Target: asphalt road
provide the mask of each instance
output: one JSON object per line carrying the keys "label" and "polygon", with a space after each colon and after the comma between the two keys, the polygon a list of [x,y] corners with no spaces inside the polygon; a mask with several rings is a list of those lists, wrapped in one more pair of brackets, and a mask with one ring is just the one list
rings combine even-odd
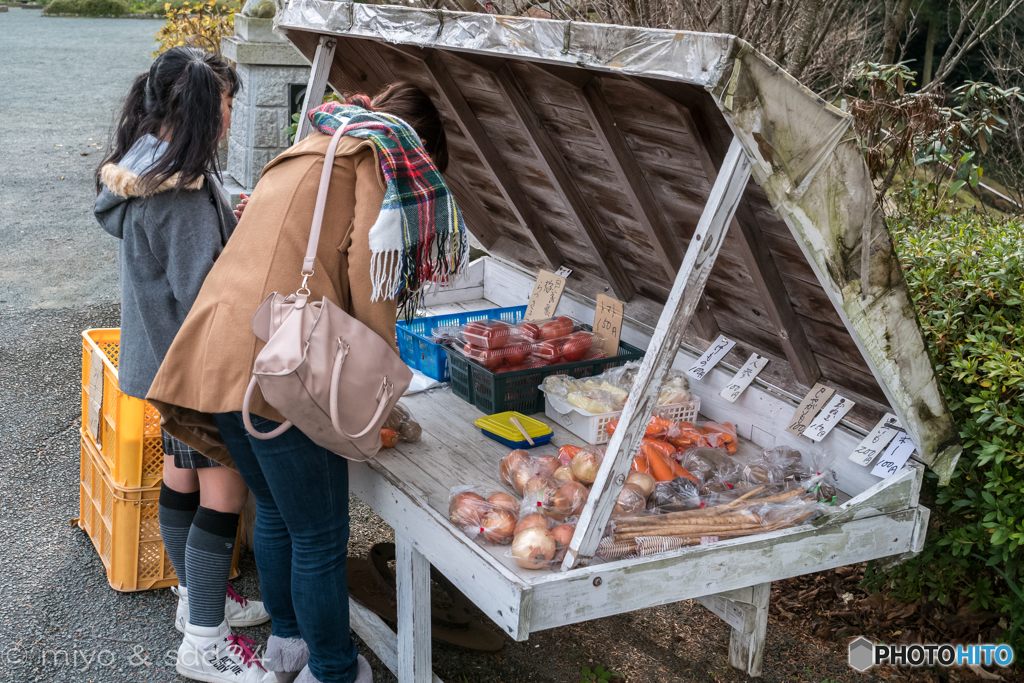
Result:
{"label": "asphalt road", "polygon": [[[149,68],[159,21],[143,20],[43,18],[38,10],[13,9],[0,15],[0,682],[26,683],[30,681],[182,681],[164,659],[168,650],[175,651],[180,638],[172,625],[175,600],[168,590],[123,594],[109,588],[102,563],[85,533],[70,524],[79,509],[79,438],[82,329],[119,326],[117,243],[94,222],[92,170],[102,155],[114,111],[134,76]],[[237,584],[243,594],[257,596],[256,575],[247,559],[248,572]],[[247,629],[247,634],[265,643],[268,629]]]}

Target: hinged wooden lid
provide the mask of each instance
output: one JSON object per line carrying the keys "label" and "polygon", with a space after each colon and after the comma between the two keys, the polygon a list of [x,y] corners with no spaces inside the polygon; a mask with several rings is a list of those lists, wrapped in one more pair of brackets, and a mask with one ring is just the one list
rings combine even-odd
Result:
{"label": "hinged wooden lid", "polygon": [[901,418],[925,461],[947,480],[960,451],[956,430],[936,379],[884,219],[874,210],[873,189],[848,115],[830,106],[741,40],[730,36],[310,0],[292,0],[275,23],[312,62],[322,35],[336,38],[328,82],[337,92],[372,92],[395,80],[410,80],[429,92],[445,119],[451,161],[447,175],[471,230],[490,252],[530,269],[570,267],[569,288],[590,297],[602,291],[627,302],[627,316],[654,326],[732,137],[737,135],[752,165],[752,178],[710,277],[687,341],[699,349],[720,333],[740,342],[732,353],[737,367],[754,351],[773,359],[760,378],[789,396],[802,396],[815,381],[829,384],[859,404],[848,419],[868,428],[889,408]]}

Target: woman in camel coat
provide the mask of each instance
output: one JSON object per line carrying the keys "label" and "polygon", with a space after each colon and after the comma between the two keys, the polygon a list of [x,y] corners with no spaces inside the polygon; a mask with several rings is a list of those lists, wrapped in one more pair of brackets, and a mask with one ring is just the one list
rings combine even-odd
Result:
{"label": "woman in camel coat", "polygon": [[[273,439],[263,441],[247,436],[240,413],[256,356],[264,345],[251,331],[251,316],[271,292],[293,293],[299,285],[329,135],[315,132],[267,165],[235,231],[203,285],[196,302],[171,347],[147,395],[160,411],[167,431],[209,457],[239,470],[257,499],[255,548],[264,602],[274,624],[264,663],[280,679],[309,683],[370,683],[369,665],[358,653],[350,637],[345,563],[348,537],[348,461],[316,445],[295,426]],[[345,135],[337,147],[313,276],[307,285],[316,299],[325,296],[382,337],[394,348],[397,305],[394,297],[372,301],[370,229],[379,215],[386,187],[374,142]],[[350,104],[398,117],[415,130],[436,167],[443,172],[447,162],[447,147],[440,116],[427,96],[412,84],[394,84],[374,98],[350,98]],[[250,408],[255,429],[269,432],[285,419],[256,392]]]}

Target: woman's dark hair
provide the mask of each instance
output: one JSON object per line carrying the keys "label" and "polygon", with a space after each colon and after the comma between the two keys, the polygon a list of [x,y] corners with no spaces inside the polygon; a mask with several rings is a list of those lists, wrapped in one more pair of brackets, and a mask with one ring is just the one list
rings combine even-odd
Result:
{"label": "woman's dark hair", "polygon": [[387,86],[371,99],[365,95],[353,95],[346,98],[346,103],[360,106],[366,109],[389,114],[398,117],[407,123],[415,130],[438,170],[443,173],[447,170],[449,160],[446,135],[439,112],[427,94],[417,86],[409,82],[396,82]]}
{"label": "woman's dark hair", "polygon": [[217,151],[223,121],[222,108],[222,92],[233,98],[241,86],[238,75],[228,62],[215,54],[193,47],[175,47],[158,56],[148,72],[136,77],[125,100],[123,109],[116,123],[108,153],[97,167],[97,191],[101,190],[100,173],[105,164],[119,162],[142,135],[151,134],[159,137],[162,130],[168,137],[168,147],[156,164],[142,174],[138,183],[145,189],[152,189],[176,173],[180,174],[176,186],[178,190],[190,185],[207,173],[219,174]]}

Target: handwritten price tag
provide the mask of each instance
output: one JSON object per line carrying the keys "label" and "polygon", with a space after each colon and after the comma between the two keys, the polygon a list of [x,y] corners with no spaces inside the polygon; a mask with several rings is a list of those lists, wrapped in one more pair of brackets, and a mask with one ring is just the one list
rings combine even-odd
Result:
{"label": "handwritten price tag", "polygon": [[820,442],[840,421],[855,405],[853,401],[836,394],[826,405],[803,433],[807,437],[816,442]]}
{"label": "handwritten price tag", "polygon": [[887,413],[864,439],[848,458],[862,466],[867,466],[899,433],[900,422],[894,414]]}
{"label": "handwritten price tag", "polygon": [[916,449],[909,436],[901,431],[888,447],[872,470],[871,474],[883,478],[890,476],[901,469]]}
{"label": "handwritten price tag", "polygon": [[754,379],[768,363],[769,359],[754,353],[750,357],[724,389],[720,393],[721,396],[731,403],[735,402],[740,394],[751,384]]}
{"label": "handwritten price tag", "polygon": [[595,321],[593,327],[593,332],[604,338],[604,350],[606,357],[613,357],[618,355],[624,309],[623,303],[603,294],[598,294],[596,301]]}
{"label": "handwritten price tag", "polygon": [[687,375],[697,380],[703,379],[710,370],[721,360],[726,356],[737,342],[730,340],[724,336],[720,336],[690,368],[686,372]]}
{"label": "handwritten price tag", "polygon": [[554,317],[558,303],[566,284],[565,278],[546,270],[540,270],[536,283],[530,298],[525,316],[525,320],[542,320]]}
{"label": "handwritten price tag", "polygon": [[806,430],[811,421],[836,391],[822,384],[815,384],[797,408],[786,431],[794,435],[799,436]]}

